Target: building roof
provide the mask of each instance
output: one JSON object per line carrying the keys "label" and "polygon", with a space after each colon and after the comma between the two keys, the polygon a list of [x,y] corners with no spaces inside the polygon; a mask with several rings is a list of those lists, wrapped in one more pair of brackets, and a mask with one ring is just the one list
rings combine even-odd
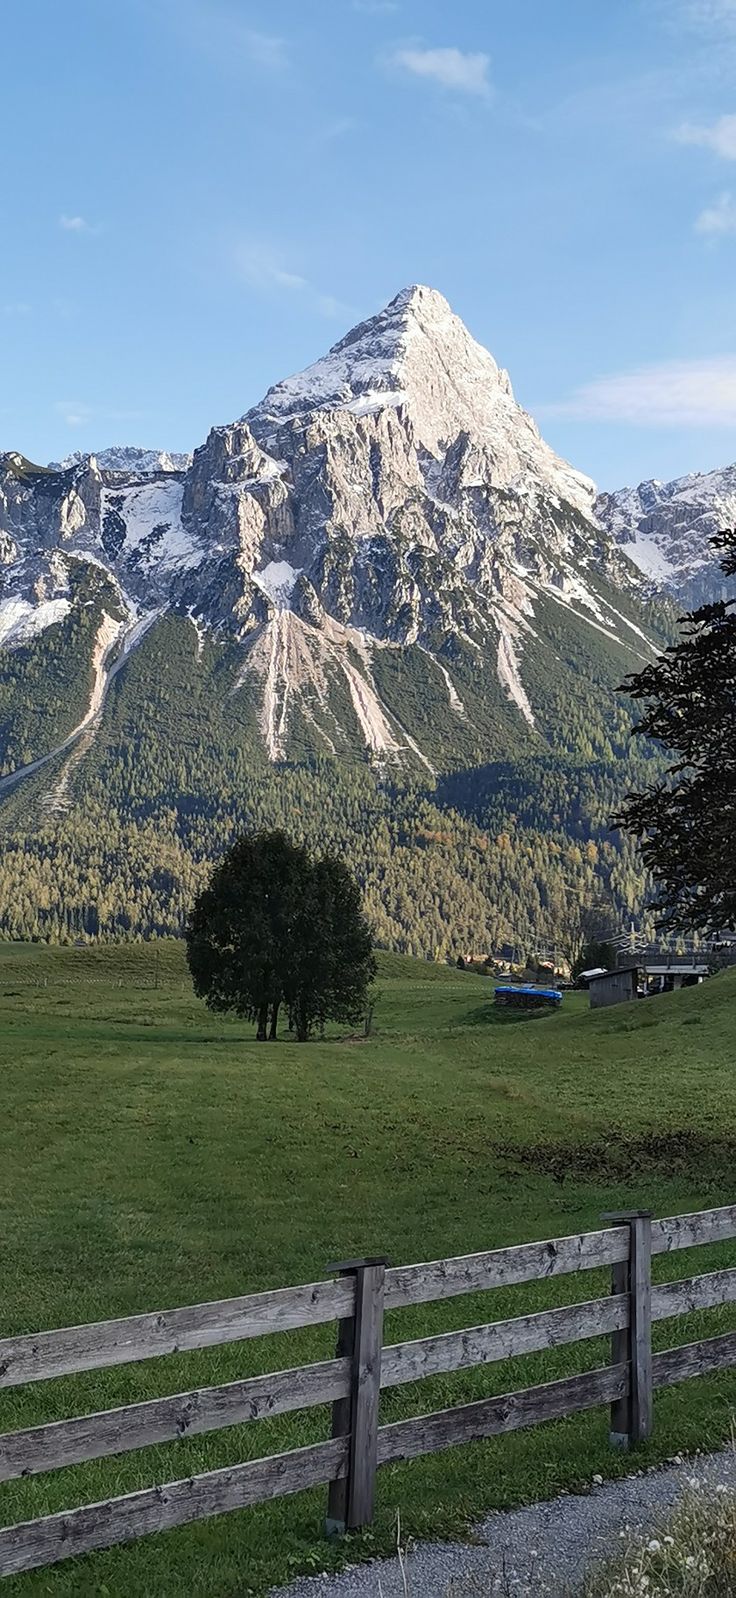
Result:
{"label": "building roof", "polygon": [[707,964],[690,960],[675,959],[674,961],[664,962],[665,961],[644,962],[644,969],[648,975],[686,975],[690,974],[707,975],[709,968]]}
{"label": "building roof", "polygon": [[638,964],[618,965],[610,970],[604,971],[600,973],[594,973],[590,979],[594,982],[600,982],[613,979],[619,976],[630,972],[638,974],[640,968]]}

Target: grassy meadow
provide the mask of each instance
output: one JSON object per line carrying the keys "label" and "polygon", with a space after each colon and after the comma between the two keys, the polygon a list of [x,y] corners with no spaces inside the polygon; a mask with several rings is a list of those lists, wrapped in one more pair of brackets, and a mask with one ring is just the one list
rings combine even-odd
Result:
{"label": "grassy meadow", "polygon": [[[493,1013],[488,979],[382,955],[374,1035],[256,1045],[250,1026],[210,1014],[192,995],[180,945],[165,943],[81,950],[0,944],[0,1202],[2,1209],[1,1335],[174,1306],[319,1278],[333,1259],[382,1252],[396,1265],[594,1227],[603,1210],[644,1205],[664,1215],[736,1200],[736,971],[697,989],[591,1015],[585,995],[567,995],[561,1013],[527,1020]],[[633,1466],[608,1450],[606,1414],[599,1412],[383,1470],[374,1530],[340,1547],[323,1541],[324,1489],[165,1534],[5,1582],[6,1595],[104,1595],[108,1598],[246,1598],[292,1576],[389,1549],[398,1510],[405,1536],[454,1534],[486,1509],[541,1497]],[[335,1329],[324,1327],[0,1392],[1,1431],[332,1355]],[[321,1408],[0,1486],[0,1523],[6,1524],[327,1436],[328,1414]],[[605,1345],[588,1343],[418,1383],[383,1395],[385,1420],[549,1379],[605,1360]],[[602,1276],[586,1274],[392,1314],[386,1340],[446,1330],[591,1295],[605,1288]],[[655,1437],[639,1457],[644,1462],[728,1437],[736,1398],[736,1372],[666,1390],[655,1401]],[[657,1327],[658,1347],[736,1326],[735,1311],[726,1308]],[[736,1244],[656,1260],[659,1279],[736,1263]]]}

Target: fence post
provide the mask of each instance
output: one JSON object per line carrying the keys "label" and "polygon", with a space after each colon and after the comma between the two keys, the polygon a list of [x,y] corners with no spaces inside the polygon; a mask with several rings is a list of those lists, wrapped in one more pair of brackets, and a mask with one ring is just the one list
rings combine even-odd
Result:
{"label": "fence post", "polygon": [[339,1322],[336,1354],[338,1358],[350,1357],[352,1364],[350,1393],[347,1398],[334,1400],[332,1416],[332,1437],[349,1435],[348,1477],[330,1482],[326,1526],[327,1536],[336,1536],[369,1524],[373,1517],[377,1460],[378,1413],[380,1390],[386,1260],[382,1256],[342,1262],[328,1268],[342,1276],[354,1277],[355,1283],[354,1315]]}
{"label": "fence post", "polygon": [[611,1333],[611,1362],[617,1364],[626,1361],[629,1365],[629,1390],[627,1395],[611,1405],[610,1438],[613,1447],[628,1448],[647,1439],[651,1435],[653,1406],[651,1312],[651,1213],[646,1211],[624,1211],[604,1214],[603,1219],[613,1225],[627,1225],[629,1233],[628,1259],[613,1264],[611,1290],[613,1294],[629,1294],[629,1327]]}

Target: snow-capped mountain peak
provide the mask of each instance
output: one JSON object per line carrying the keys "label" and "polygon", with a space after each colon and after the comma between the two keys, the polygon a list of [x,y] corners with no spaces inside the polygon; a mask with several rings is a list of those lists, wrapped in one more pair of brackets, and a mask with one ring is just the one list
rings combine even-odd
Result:
{"label": "snow-capped mountain peak", "polygon": [[112,446],[100,451],[86,453],[77,451],[66,457],[61,463],[50,463],[50,470],[65,471],[74,467],[94,462],[101,471],[148,475],[163,472],[184,472],[191,464],[192,454],[153,450],[135,446]]}
{"label": "snow-capped mountain peak", "polygon": [[377,314],[356,326],[313,365],[270,388],[262,402],[244,417],[261,444],[268,447],[280,422],[327,410],[344,409],[360,417],[387,408],[402,409],[410,420],[416,442],[437,459],[464,433],[480,447],[479,475],[500,488],[541,479],[546,490],[590,516],[595,489],[591,481],[558,457],[543,441],[533,420],[516,402],[508,375],[473,337],[441,293],[422,284],[405,288]]}
{"label": "snow-capped mountain peak", "polygon": [[665,483],[653,478],[634,487],[600,495],[594,510],[605,528],[653,585],[670,590],[685,608],[711,598],[725,587],[710,540],[713,535],[736,524],[736,464],[706,473],[693,473]]}
{"label": "snow-capped mountain peak", "polygon": [[[573,625],[586,641],[592,673],[601,648],[615,651],[615,681],[651,653],[635,598],[641,581],[592,516],[593,484],[556,455],[515,399],[508,377],[436,290],[414,284],[352,330],[307,370],[274,386],[239,422],[214,428],[192,459],[118,447],[67,461],[61,469],[36,468],[19,456],[0,457],[0,617],[11,649],[48,628],[72,630],[77,614],[102,593],[97,652],[138,647],[166,610],[197,630],[197,648],[225,645],[234,676],[227,692],[248,702],[271,760],[288,760],[301,748],[334,755],[359,748],[374,762],[432,772],[440,762],[476,754],[492,760],[498,728],[508,727],[512,741],[545,738],[549,676],[560,676],[560,630]],[[102,630],[114,611],[115,639]]]}

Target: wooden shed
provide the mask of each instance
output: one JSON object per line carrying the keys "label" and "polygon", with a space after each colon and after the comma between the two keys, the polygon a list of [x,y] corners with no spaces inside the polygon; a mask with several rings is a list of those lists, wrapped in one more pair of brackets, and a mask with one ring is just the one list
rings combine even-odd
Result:
{"label": "wooden shed", "polygon": [[639,978],[639,967],[635,965],[617,967],[611,970],[590,977],[588,984],[591,1008],[603,1007],[633,1000],[637,997]]}

